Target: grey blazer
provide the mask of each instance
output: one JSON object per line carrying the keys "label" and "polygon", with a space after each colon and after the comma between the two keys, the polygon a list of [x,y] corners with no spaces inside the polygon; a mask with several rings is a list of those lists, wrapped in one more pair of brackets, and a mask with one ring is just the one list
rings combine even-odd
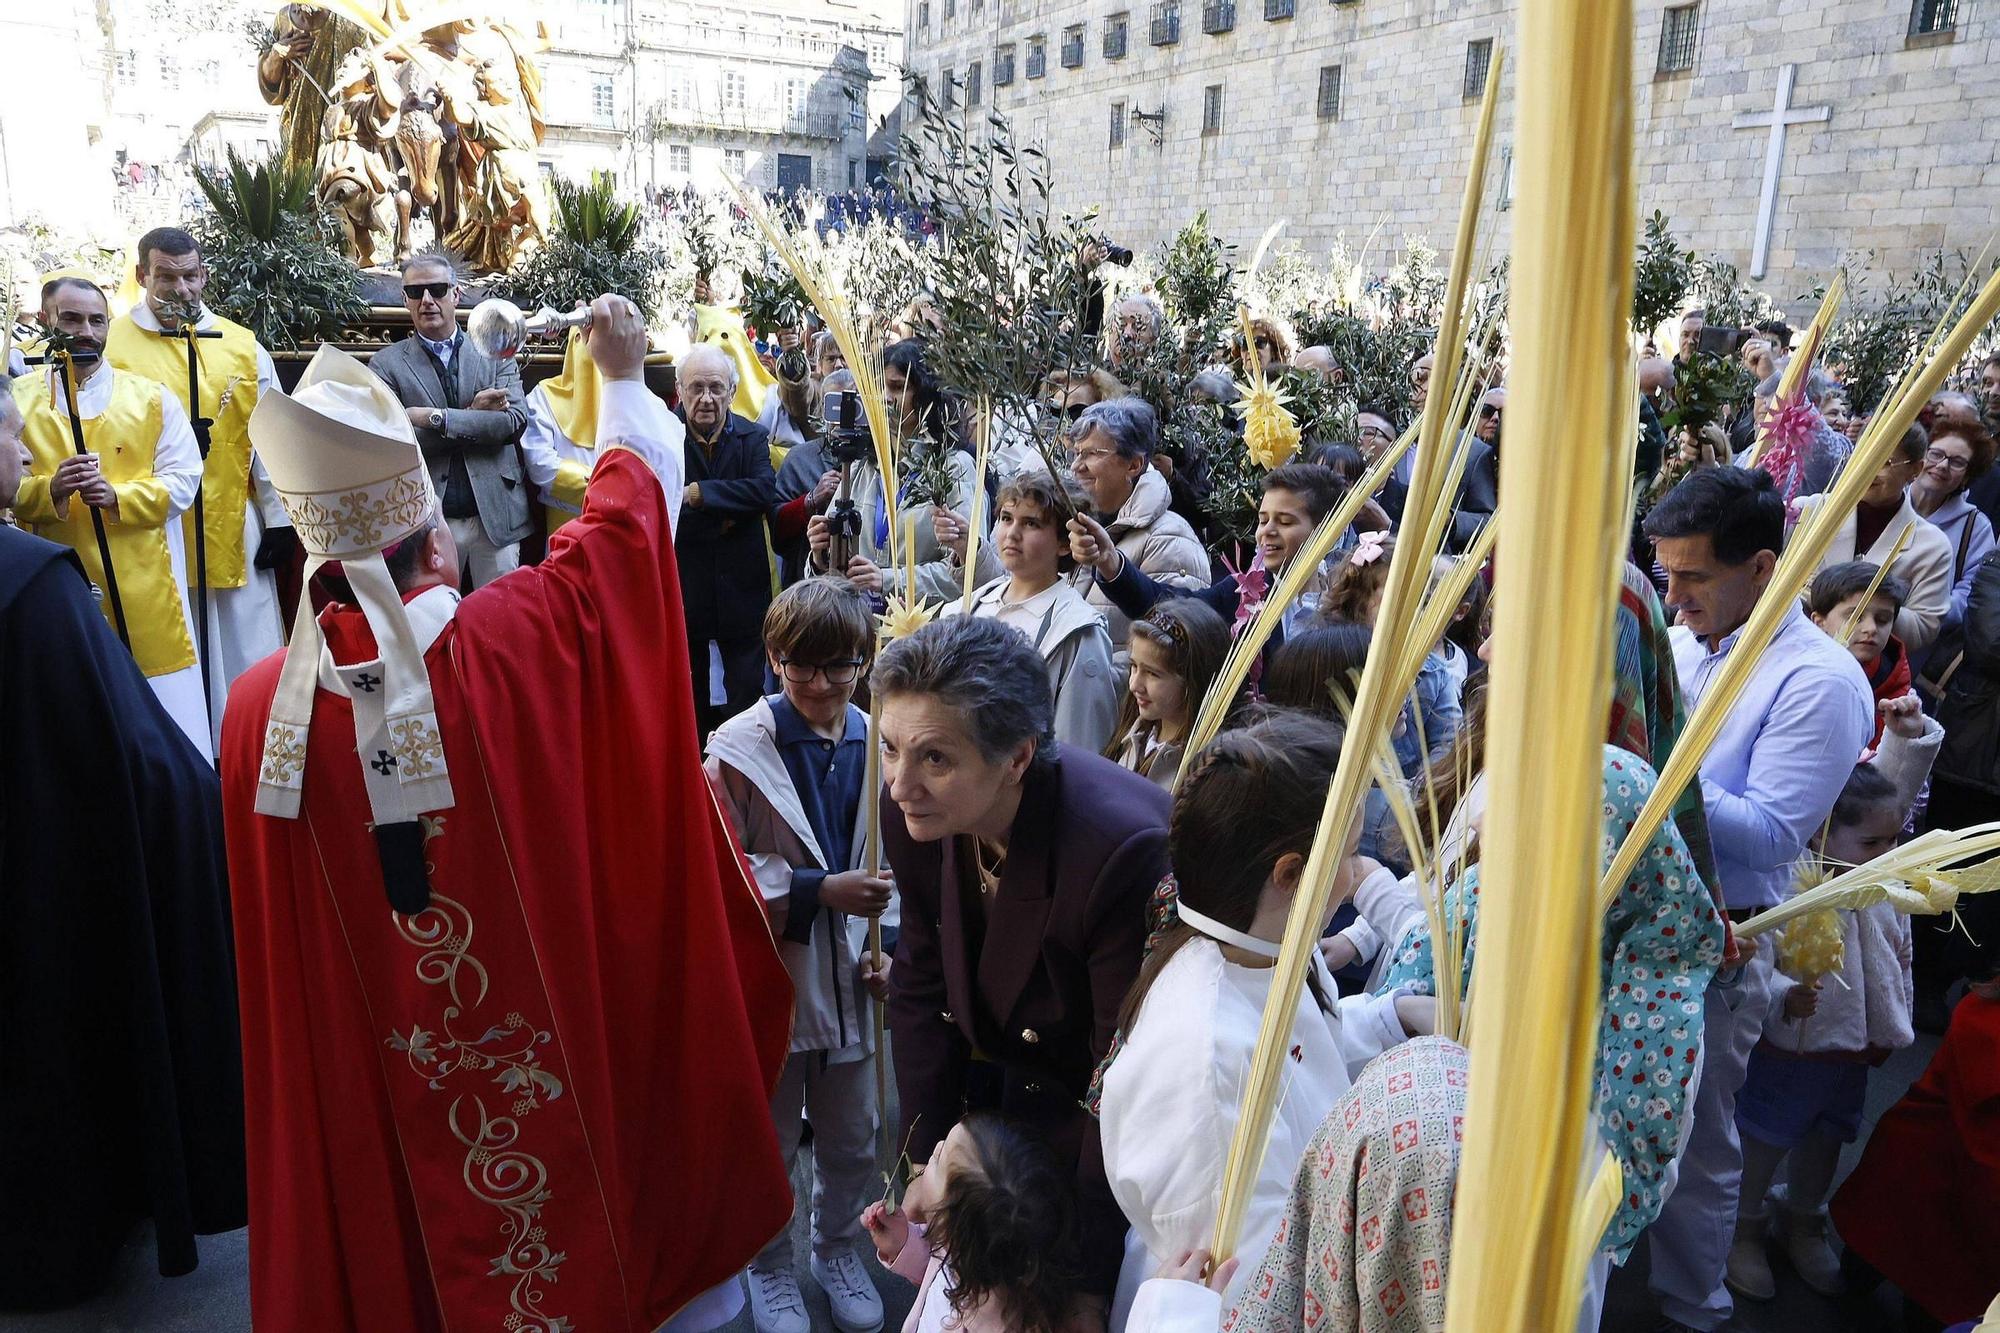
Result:
{"label": "grey blazer", "polygon": [[[453,357],[457,368],[457,400],[447,403],[435,365],[414,333],[374,354],[370,366],[406,406],[442,408],[445,416],[442,432],[420,427],[416,433],[439,496],[443,497],[453,456],[462,452],[485,534],[496,548],[514,544],[528,535],[531,529],[528,499],[517,442],[528,417],[518,367],[510,360],[498,362],[483,355],[464,339]],[[505,410],[477,411],[465,407],[482,388],[504,389],[509,403]]]}

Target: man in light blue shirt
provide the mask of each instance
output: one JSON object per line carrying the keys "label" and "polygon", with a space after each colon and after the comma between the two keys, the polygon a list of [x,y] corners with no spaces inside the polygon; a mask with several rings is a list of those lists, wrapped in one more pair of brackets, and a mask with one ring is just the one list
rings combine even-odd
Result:
{"label": "man in light blue shirt", "polygon": [[[1868,681],[1855,659],[1793,605],[1738,696],[1699,771],[1719,882],[1709,887],[1720,905],[1738,918],[1791,896],[1794,864],[1825,821],[1873,732],[1875,707]],[[1651,1283],[1671,1329],[1711,1330],[1726,1322],[1734,1306],[1725,1278],[1738,1209],[1742,1157],[1733,1113],[1772,990],[1772,967],[1754,948],[1738,971],[1720,976],[1706,996],[1702,1079],[1675,1188],[1651,1231]],[[1677,672],[1691,708],[1715,682],[1774,572],[1784,533],[1784,505],[1767,473],[1722,466],[1690,474],[1648,514],[1644,527],[1669,578],[1667,605],[1679,619],[1672,637]]]}

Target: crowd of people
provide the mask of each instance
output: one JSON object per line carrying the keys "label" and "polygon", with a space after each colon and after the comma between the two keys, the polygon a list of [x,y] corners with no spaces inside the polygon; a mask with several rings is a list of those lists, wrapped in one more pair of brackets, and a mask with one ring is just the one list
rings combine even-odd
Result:
{"label": "crowd of people", "polygon": [[[1441,1329],[1469,1064],[1439,1012],[1468,988],[1477,946],[1490,606],[1537,594],[1475,570],[1396,717],[1383,772],[1359,809],[1291,1033],[1282,1093],[1231,1258],[1207,1263],[1247,1073],[1399,542],[1417,542],[1411,454],[1352,495],[1444,386],[1415,358],[1402,400],[1363,402],[1261,474],[1247,552],[1217,526],[1212,465],[1169,418],[1238,401],[1252,373],[1342,383],[1340,358],[1262,318],[1236,344],[1190,348],[1150,295],[1096,301],[1099,354],[1043,383],[1037,423],[1011,423],[978,451],[969,407],[938,378],[938,322],[910,314],[863,369],[817,324],[696,342],[666,398],[649,388],[637,309],[606,295],[555,376],[533,388],[461,330],[452,261],[416,255],[401,273],[413,334],[362,362],[324,348],[289,395],[249,335],[202,305],[202,257],[186,233],[163,228],[138,248],[144,303],[116,321],[94,283],[55,276],[42,293],[51,360],[0,397],[0,493],[27,534],[0,531],[0,680],[42,680],[64,706],[22,732],[8,774],[72,773],[84,808],[4,827],[10,898],[37,907],[0,957],[47,985],[20,1015],[31,1097],[0,1100],[0,1234],[37,1262],[0,1285],[0,1302],[50,1303],[87,1289],[134,1215],[154,1217],[164,1272],[193,1266],[192,1235],[250,1222],[254,1315],[279,1327],[713,1328],[747,1308],[757,1333],[808,1333],[804,1275],[846,1333],[883,1326],[882,1280],[914,1285],[906,1330]],[[1592,1126],[1625,1186],[1586,1276],[1580,1329],[1598,1328],[1609,1274],[1643,1246],[1665,1329],[1711,1330],[1776,1291],[1774,1255],[1823,1294],[1892,1281],[1914,1329],[1975,1320],[2000,1287],[1994,1100],[2000,1089],[2000,915],[1968,896],[1960,932],[1880,906],[1842,913],[1831,967],[1732,927],[1923,829],[1969,826],[2000,808],[2000,354],[1903,433],[1756,665],[1699,770],[1604,912]],[[1794,527],[1830,496],[1864,427],[1829,364],[1780,393],[1798,336],[1774,321],[1727,346],[1755,386],[1696,421],[1675,409],[1704,343],[1694,310],[1671,351],[1639,362],[1641,440],[1602,766],[1607,849],[1618,847],[1767,589]],[[1465,458],[1432,587],[1461,574],[1504,496],[1505,354],[1484,360],[1440,442]],[[1191,738],[1236,642],[1336,511],[1354,516],[1278,621],[1206,745]],[[155,933],[80,963],[52,887],[80,879],[105,900],[151,899]],[[1874,1068],[1923,1030],[1944,1042],[1836,1192]],[[1187,365],[1168,415],[1124,380],[1165,345]],[[878,373],[900,457],[892,495],[858,394]],[[121,855],[74,857],[95,811]],[[78,1061],[115,1031],[122,1059]],[[809,1142],[811,1190],[789,1184]]]}

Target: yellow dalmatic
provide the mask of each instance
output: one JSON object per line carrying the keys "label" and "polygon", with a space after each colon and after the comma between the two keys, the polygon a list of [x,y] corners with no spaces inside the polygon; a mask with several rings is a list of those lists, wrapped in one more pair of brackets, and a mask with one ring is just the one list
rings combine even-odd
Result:
{"label": "yellow dalmatic", "polygon": [[[179,581],[175,577],[167,532],[171,504],[165,483],[154,474],[154,457],[163,424],[160,390],[151,380],[114,371],[110,403],[99,416],[81,422],[86,449],[99,457],[101,473],[118,495],[118,521],[104,524],[134,656],[145,676],[155,677],[192,667],[196,661]],[[69,422],[51,399],[47,375],[35,375],[16,381],[15,396],[25,420],[23,438],[32,460],[15,502],[16,515],[42,537],[74,548],[94,585],[107,587],[89,508],[78,496],[69,496],[66,518],[59,516],[49,498],[49,481],[57,466],[74,452]],[[117,625],[107,590],[101,609],[109,624]]]}
{"label": "yellow dalmatic", "polygon": [[[212,418],[211,449],[204,465],[202,494],[206,535],[207,584],[211,589],[240,588],[247,582],[247,554],[244,549],[245,507],[250,500],[251,448],[246,426],[259,396],[256,343],[252,334],[242,326],[216,316],[213,326],[222,339],[196,338],[201,400],[199,411],[189,402],[186,341],[142,329],[128,313],[112,323],[104,353],[115,368],[163,385],[179,399],[190,414]],[[182,518],[190,563],[194,546],[194,514],[191,506]],[[192,562],[188,580],[194,581]]]}
{"label": "yellow dalmatic", "polygon": [[572,330],[566,345],[562,372],[537,386],[548,403],[554,423],[569,448],[558,442],[557,471],[550,488],[553,498],[573,512],[547,506],[543,507],[547,531],[552,533],[580,511],[593,463],[602,378],[590,356],[582,330]]}
{"label": "yellow dalmatic", "polygon": [[775,380],[758,357],[746,333],[741,312],[730,308],[694,305],[695,325],[694,342],[719,346],[735,365],[738,381],[732,410],[752,421],[759,419],[765,393],[775,384]]}

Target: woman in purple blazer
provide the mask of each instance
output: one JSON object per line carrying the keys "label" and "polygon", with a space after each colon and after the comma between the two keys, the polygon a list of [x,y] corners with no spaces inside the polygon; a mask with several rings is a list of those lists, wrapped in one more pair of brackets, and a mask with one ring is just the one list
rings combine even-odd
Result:
{"label": "woman in purple blazer", "polygon": [[1168,796],[1154,784],[1096,755],[1055,746],[1046,669],[1024,636],[995,620],[959,617],[938,621],[885,649],[870,678],[879,700],[888,800],[882,810],[882,839],[902,898],[901,932],[891,973],[888,1008],[907,1153],[921,1163],[967,1109],[994,1109],[1036,1128],[1075,1169],[1088,1289],[1108,1299],[1116,1279],[1126,1224],[1105,1183],[1097,1124],[1083,1105],[1094,1069],[1109,1049],[1122,1001],[1142,961],[1148,900],[1167,869]]}

